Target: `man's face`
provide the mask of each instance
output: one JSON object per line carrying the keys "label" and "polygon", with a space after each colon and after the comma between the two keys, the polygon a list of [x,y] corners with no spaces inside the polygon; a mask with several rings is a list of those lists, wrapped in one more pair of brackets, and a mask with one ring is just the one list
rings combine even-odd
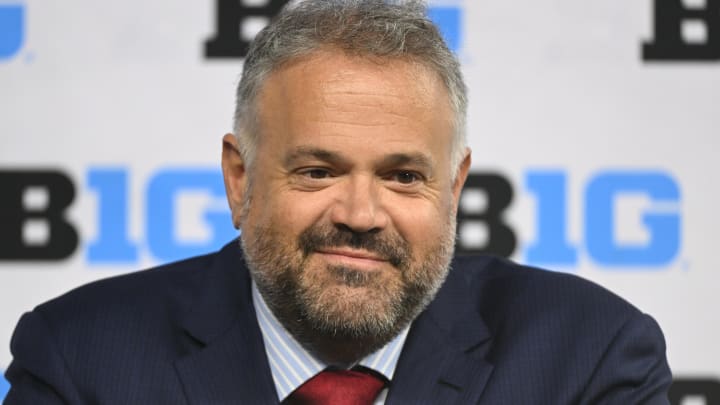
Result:
{"label": "man's face", "polygon": [[446,90],[438,77],[422,66],[401,60],[382,61],[346,56],[340,52],[323,51],[285,65],[268,77],[258,97],[260,135],[252,168],[246,168],[233,148],[234,138],[226,135],[223,166],[235,223],[241,226],[244,252],[253,277],[266,301],[286,327],[297,320],[307,332],[359,338],[374,336],[387,340],[410,322],[428,302],[445,277],[454,246],[456,205],[470,163],[467,156],[455,180],[450,162],[453,120]]}

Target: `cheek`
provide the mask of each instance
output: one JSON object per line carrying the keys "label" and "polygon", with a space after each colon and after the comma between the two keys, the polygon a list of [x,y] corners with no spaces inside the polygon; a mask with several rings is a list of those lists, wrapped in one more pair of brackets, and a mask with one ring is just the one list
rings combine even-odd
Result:
{"label": "cheek", "polygon": [[439,237],[448,227],[449,206],[444,204],[440,205],[432,204],[427,201],[423,201],[423,203],[407,204],[393,209],[391,214],[394,224],[401,236],[409,242],[413,249],[414,255],[422,255],[424,250],[431,246],[436,245]]}
{"label": "cheek", "polygon": [[264,192],[266,193],[253,198],[250,210],[252,219],[251,226],[272,227],[281,234],[295,237],[310,226],[320,220],[325,210],[324,202],[307,193],[300,193],[289,191]]}

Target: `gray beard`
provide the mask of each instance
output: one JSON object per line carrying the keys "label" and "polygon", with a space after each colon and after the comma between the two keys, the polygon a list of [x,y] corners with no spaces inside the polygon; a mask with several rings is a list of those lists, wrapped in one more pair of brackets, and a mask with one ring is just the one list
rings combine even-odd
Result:
{"label": "gray beard", "polygon": [[[275,316],[300,344],[320,358],[331,363],[352,363],[384,346],[412,322],[432,300],[447,276],[454,248],[455,219],[453,214],[446,234],[441,236],[438,244],[415,264],[408,242],[398,236],[379,233],[358,233],[333,227],[313,226],[302,232],[294,250],[282,245],[280,235],[268,228],[255,227],[251,242],[242,233],[241,241],[246,262],[261,295]],[[330,266],[325,269],[334,283],[350,287],[372,287],[368,292],[379,298],[350,304],[322,297],[327,291],[312,284],[302,283],[308,256],[320,248],[345,246],[374,252],[386,258],[400,274],[400,286],[399,290],[378,281],[380,275],[338,266]]]}

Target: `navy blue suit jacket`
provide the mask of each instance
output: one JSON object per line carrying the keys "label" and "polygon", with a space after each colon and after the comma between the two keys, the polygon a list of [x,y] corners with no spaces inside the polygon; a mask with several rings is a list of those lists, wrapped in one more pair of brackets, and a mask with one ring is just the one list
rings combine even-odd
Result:
{"label": "navy blue suit jacket", "polygon": [[[5,376],[12,383],[5,405],[34,404],[274,404],[277,398],[250,294],[250,279],[236,241],[214,254],[93,283],[41,305],[21,318],[11,342],[14,359]],[[433,302],[412,325],[388,393],[387,404],[664,404],[671,380],[661,330],[653,320],[610,292],[574,276],[523,267],[504,260],[486,257],[455,258],[450,275]]]}

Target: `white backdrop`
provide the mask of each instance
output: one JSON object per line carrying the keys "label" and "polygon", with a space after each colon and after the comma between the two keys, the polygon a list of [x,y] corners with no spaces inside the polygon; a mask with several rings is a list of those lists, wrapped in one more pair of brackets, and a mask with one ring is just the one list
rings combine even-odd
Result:
{"label": "white backdrop", "polygon": [[[578,274],[602,284],[654,316],[665,331],[671,368],[676,376],[720,379],[720,326],[717,300],[720,260],[714,253],[715,232],[720,229],[717,152],[720,123],[720,61],[643,61],[642,44],[669,32],[656,26],[653,1],[595,0],[431,1],[436,17],[457,48],[470,89],[469,132],[475,176],[493,173],[508,182],[514,194],[510,206],[498,217],[517,239],[511,258]],[[42,249],[53,237],[41,212],[56,199],[54,186],[0,190],[4,250],[0,251],[0,370],[10,365],[9,338],[20,315],[37,304],[88,281],[138,269],[167,260],[209,250],[233,236],[222,193],[218,191],[221,136],[230,130],[234,91],[243,59],[206,57],[205,42],[217,33],[216,14],[221,1],[123,1],[68,0],[63,2],[0,0],[0,174],[0,185],[28,180],[26,172],[53,171],[70,180],[75,197],[57,221],[66,222],[79,234],[76,247],[69,238],[52,241],[65,249],[55,261],[8,257],[19,252],[8,240]],[[720,27],[720,14],[713,20],[690,19],[682,25],[684,40],[720,55],[720,44],[710,35]],[[491,227],[467,220],[461,238],[467,246],[480,245],[497,236]],[[469,191],[463,200],[466,211],[480,210],[497,196]],[[237,26],[238,35],[250,36],[264,20],[256,16]],[[718,1],[661,0],[696,8],[720,6]],[[41,218],[22,222],[21,232],[9,224],[35,208]],[[533,260],[533,245],[552,260]],[[246,7],[260,7],[269,1],[245,0]],[[22,210],[13,212],[13,201],[22,201]],[[0,399],[8,387],[0,378]]]}

